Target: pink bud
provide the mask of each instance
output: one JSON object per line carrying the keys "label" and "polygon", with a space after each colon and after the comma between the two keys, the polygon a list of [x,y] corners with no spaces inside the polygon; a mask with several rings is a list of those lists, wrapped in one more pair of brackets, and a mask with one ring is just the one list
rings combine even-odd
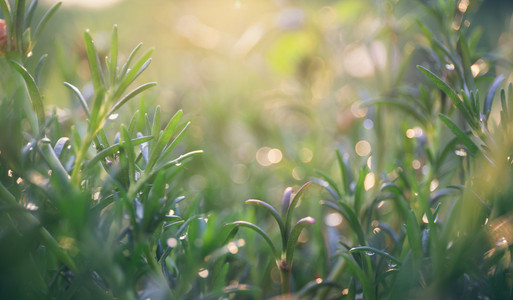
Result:
{"label": "pink bud", "polygon": [[4,56],[7,46],[7,33],[5,20],[1,19],[0,20],[0,56]]}

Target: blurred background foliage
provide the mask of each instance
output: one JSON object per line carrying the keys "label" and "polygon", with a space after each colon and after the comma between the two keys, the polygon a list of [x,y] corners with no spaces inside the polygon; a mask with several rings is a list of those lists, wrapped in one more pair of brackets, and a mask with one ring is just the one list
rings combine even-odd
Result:
{"label": "blurred background foliage", "polygon": [[[413,67],[429,60],[421,46],[426,43],[415,19],[433,23],[421,1],[373,0],[313,1],[246,0],[194,1],[66,1],[46,32],[46,43],[38,48],[41,53],[49,53],[55,47],[59,55],[48,58],[52,74],[42,81],[48,86],[46,100],[59,105],[65,117],[72,118],[79,114],[77,103],[61,103],[71,98],[62,82],[81,82],[84,87],[89,79],[86,57],[78,31],[90,27],[100,52],[107,53],[111,23],[118,23],[120,30],[120,49],[130,49],[140,41],[156,48],[152,65],[144,79],[158,80],[159,86],[141,101],[148,107],[158,102],[169,116],[182,107],[188,119],[193,120],[187,140],[188,147],[205,149],[205,155],[191,164],[187,185],[189,191],[204,198],[201,202],[205,211],[227,207],[236,210],[245,198],[274,199],[285,186],[301,184],[318,169],[331,171],[335,148],[349,156],[356,168],[364,165],[370,152],[376,162],[377,172],[391,172],[395,166],[395,161],[386,157],[397,157],[393,145],[397,130],[403,130],[392,117],[382,118],[376,109],[358,107],[361,102],[383,96],[392,96],[410,83],[417,84],[420,73]],[[510,17],[513,5],[510,1],[471,1],[470,9],[475,16],[471,30],[485,32],[479,42],[482,47],[494,49],[496,57],[507,57],[512,42]],[[129,114],[120,113],[123,119],[114,121],[127,123]],[[134,110],[139,105],[135,102],[127,110]],[[361,154],[355,146],[360,141]]]}

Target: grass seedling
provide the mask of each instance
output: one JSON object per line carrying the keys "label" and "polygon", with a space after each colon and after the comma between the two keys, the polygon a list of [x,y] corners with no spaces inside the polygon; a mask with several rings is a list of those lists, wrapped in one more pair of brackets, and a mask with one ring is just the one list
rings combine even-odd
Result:
{"label": "grass seedling", "polygon": [[281,215],[277,210],[267,203],[261,200],[251,199],[247,200],[246,204],[254,205],[266,209],[276,221],[279,227],[282,242],[281,247],[281,253],[278,252],[272,240],[266,232],[258,226],[252,223],[244,221],[237,221],[226,225],[228,226],[245,227],[249,228],[257,233],[263,238],[270,248],[277,267],[280,271],[282,290],[283,295],[290,295],[290,281],[294,250],[301,232],[307,225],[316,223],[312,217],[306,217],[299,220],[292,227],[292,213],[305,189],[312,183],[308,181],[292,196],[293,189],[290,187],[285,190],[282,200],[282,204]]}

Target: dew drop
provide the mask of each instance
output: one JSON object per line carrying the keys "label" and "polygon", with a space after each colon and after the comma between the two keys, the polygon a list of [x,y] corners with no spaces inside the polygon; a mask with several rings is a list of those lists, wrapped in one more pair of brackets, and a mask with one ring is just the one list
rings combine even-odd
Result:
{"label": "dew drop", "polygon": [[118,113],[114,113],[112,114],[107,118],[110,120],[116,120],[119,116],[119,114]]}

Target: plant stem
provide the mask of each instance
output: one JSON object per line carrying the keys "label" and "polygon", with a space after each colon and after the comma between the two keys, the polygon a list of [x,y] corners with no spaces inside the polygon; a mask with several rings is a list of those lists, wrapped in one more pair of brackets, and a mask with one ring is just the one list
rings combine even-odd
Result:
{"label": "plant stem", "polygon": [[71,177],[71,181],[73,185],[79,186],[80,184],[81,165],[85,158],[88,149],[92,142],[93,138],[93,134],[90,129],[88,132],[79,149],[74,165]]}
{"label": "plant stem", "polygon": [[284,268],[280,267],[280,271],[282,287],[282,296],[286,297],[284,298],[286,299],[290,294],[290,270],[289,272],[288,268]]}

